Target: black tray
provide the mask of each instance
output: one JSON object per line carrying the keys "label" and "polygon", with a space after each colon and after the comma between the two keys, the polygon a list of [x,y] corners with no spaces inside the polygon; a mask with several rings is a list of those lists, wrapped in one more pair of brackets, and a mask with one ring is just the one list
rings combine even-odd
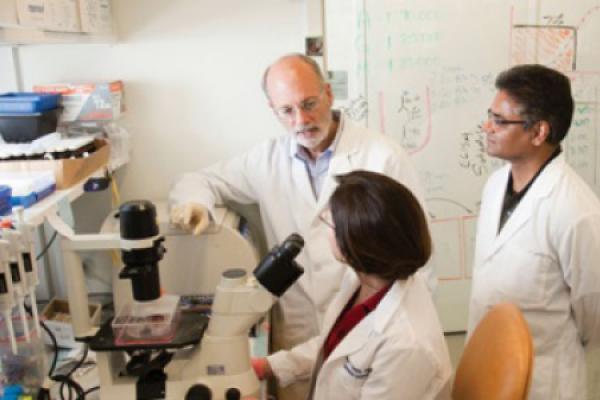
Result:
{"label": "black tray", "polygon": [[134,344],[120,345],[115,343],[115,338],[111,324],[112,319],[105,323],[94,337],[87,340],[90,349],[96,351],[136,350],[174,349],[186,347],[186,346],[198,344],[203,336],[209,320],[207,316],[196,313],[190,313],[182,312],[175,336],[170,343],[150,344]]}

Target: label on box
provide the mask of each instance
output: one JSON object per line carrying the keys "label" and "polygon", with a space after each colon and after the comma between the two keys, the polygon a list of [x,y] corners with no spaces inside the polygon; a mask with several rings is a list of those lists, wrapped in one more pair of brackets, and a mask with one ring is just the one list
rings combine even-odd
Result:
{"label": "label on box", "polygon": [[79,6],[81,25],[82,31],[88,33],[110,33],[112,30],[112,24],[110,2],[109,0],[79,0]]}
{"label": "label on box", "polygon": [[[57,341],[57,346],[62,347],[71,348],[76,346],[76,344],[72,326],[70,323],[59,322],[51,320],[46,320],[45,322],[47,326],[52,332],[54,334]],[[52,344],[48,337],[45,342],[49,344]]]}
{"label": "label on box", "polygon": [[80,32],[81,30],[77,0],[45,0],[47,11],[48,9],[48,17],[46,29],[64,32]]}
{"label": "label on box", "polygon": [[18,18],[20,24],[26,26],[44,28],[46,23],[46,11],[45,7],[44,0],[17,0],[17,4]]}
{"label": "label on box", "polygon": [[66,32],[77,32],[81,31],[77,0],[17,0],[17,9],[19,24],[24,26],[41,28],[47,30]]}

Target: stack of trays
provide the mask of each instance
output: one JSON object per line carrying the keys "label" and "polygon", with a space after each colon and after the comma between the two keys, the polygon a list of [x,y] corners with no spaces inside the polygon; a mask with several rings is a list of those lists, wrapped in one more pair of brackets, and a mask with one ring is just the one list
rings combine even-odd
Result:
{"label": "stack of trays", "polygon": [[0,216],[4,216],[10,214],[11,212],[11,205],[10,201],[11,199],[12,189],[8,186],[4,185],[0,185]]}
{"label": "stack of trays", "polygon": [[60,95],[56,94],[45,94],[21,92],[17,93],[7,93],[0,95],[0,134],[6,142],[15,143],[23,143],[30,142],[43,135],[56,131],[57,123],[60,112],[59,103]]}
{"label": "stack of trays", "polygon": [[9,186],[12,192],[9,205],[13,207],[21,206],[25,208],[29,207],[51,194],[56,190],[56,183],[54,175],[51,171],[38,171],[36,172],[16,172],[0,173],[0,181]]}

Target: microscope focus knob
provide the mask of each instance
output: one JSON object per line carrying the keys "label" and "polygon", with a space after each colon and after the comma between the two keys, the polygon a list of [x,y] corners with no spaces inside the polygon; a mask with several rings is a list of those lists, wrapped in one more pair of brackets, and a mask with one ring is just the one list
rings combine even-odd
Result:
{"label": "microscope focus knob", "polygon": [[221,280],[219,286],[230,288],[234,288],[242,285],[246,282],[247,278],[247,273],[244,269],[240,268],[232,268],[227,270],[222,273]]}
{"label": "microscope focus knob", "polygon": [[229,388],[225,393],[225,400],[239,400],[241,399],[241,395],[240,391],[236,388]]}
{"label": "microscope focus knob", "polygon": [[197,384],[192,386],[191,386],[187,393],[186,392],[185,400],[212,400],[212,393],[210,389],[206,386],[202,384]]}

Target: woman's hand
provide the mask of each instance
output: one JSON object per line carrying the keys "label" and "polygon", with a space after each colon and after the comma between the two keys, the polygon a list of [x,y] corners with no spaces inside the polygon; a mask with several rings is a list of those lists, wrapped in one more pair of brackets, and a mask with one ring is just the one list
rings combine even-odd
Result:
{"label": "woman's hand", "polygon": [[252,366],[259,380],[264,380],[273,377],[273,372],[269,363],[266,358],[252,358],[251,361]]}

